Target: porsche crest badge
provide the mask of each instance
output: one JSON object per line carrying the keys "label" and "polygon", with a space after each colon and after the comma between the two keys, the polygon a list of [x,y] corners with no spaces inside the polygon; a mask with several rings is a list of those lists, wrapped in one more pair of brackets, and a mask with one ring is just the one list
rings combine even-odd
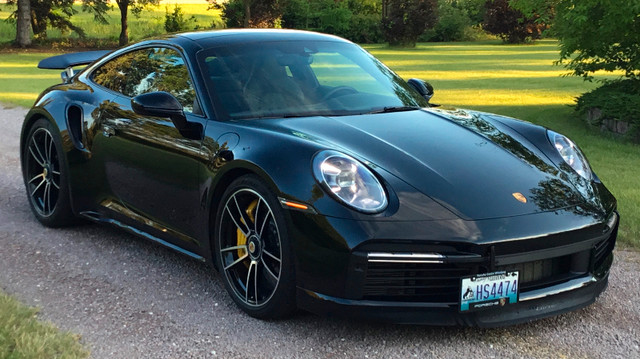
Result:
{"label": "porsche crest badge", "polygon": [[516,192],[511,195],[517,200],[522,203],[527,203],[527,199],[522,193]]}

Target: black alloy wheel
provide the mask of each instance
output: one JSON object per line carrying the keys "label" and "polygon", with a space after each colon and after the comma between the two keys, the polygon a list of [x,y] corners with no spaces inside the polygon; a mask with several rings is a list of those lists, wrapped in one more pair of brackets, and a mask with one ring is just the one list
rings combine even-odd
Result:
{"label": "black alloy wheel", "polygon": [[282,318],[290,314],[295,310],[293,268],[289,243],[283,213],[275,197],[257,177],[249,175],[237,179],[227,188],[218,208],[216,246],[218,267],[222,273],[226,288],[236,303],[251,316],[266,319]]}
{"label": "black alloy wheel", "polygon": [[48,121],[41,119],[32,126],[25,141],[22,156],[23,176],[31,208],[38,220],[48,226],[55,227],[70,224],[75,220],[70,207],[66,177],[63,171],[63,159],[61,151],[61,143],[58,133]]}

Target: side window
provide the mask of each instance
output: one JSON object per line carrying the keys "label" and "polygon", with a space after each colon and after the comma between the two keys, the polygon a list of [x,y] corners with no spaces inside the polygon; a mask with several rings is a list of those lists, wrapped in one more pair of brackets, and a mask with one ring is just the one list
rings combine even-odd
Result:
{"label": "side window", "polygon": [[93,81],[105,87],[130,97],[134,97],[140,94],[157,91],[164,91],[173,94],[184,107],[185,112],[194,112],[194,108],[197,108],[196,95],[186,66],[183,59],[177,51],[166,48],[148,48],[131,52],[123,55],[106,63],[95,71],[92,76]]}

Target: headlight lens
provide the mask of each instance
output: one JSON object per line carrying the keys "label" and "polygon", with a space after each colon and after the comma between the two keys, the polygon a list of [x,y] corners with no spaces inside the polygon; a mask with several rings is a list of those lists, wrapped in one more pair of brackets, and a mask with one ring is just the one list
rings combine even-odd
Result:
{"label": "headlight lens", "polygon": [[547,132],[549,139],[566,163],[577,173],[582,177],[590,181],[592,178],[592,171],[585,157],[576,145],[570,139],[565,136],[549,130]]}
{"label": "headlight lens", "polygon": [[387,205],[387,197],[383,187],[378,180],[368,168],[358,161],[347,155],[334,151],[322,151],[315,156],[313,163],[313,170],[317,180],[325,189],[329,193],[348,206],[365,213],[374,213],[382,211]]}

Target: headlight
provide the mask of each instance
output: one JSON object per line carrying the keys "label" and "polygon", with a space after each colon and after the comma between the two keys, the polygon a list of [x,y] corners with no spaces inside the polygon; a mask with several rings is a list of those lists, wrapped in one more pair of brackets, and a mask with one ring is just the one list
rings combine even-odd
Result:
{"label": "headlight", "polygon": [[374,213],[382,211],[387,205],[387,196],[381,184],[371,171],[364,165],[350,156],[334,151],[322,151],[315,155],[313,162],[313,171],[317,181],[322,185],[327,192],[348,206],[359,211],[367,213]]}
{"label": "headlight", "polygon": [[557,150],[565,162],[577,173],[582,177],[589,181],[592,179],[592,171],[585,157],[576,145],[570,139],[565,136],[552,131],[548,129],[547,134],[549,139],[552,144]]}

